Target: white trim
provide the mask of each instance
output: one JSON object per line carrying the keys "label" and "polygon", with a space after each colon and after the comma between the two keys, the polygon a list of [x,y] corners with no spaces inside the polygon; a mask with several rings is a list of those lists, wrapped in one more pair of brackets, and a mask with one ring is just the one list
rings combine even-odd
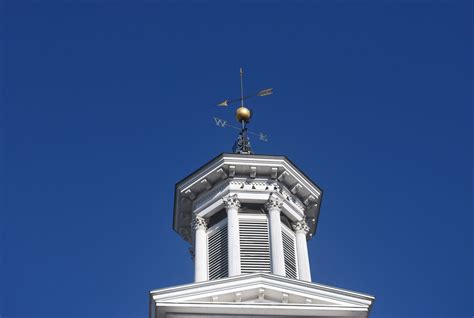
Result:
{"label": "white trim", "polygon": [[[266,273],[256,273],[227,278],[152,291],[151,296],[159,313],[175,312],[204,313],[234,314],[255,316],[261,314],[272,316],[282,315],[316,317],[335,315],[339,317],[367,317],[375,298],[367,295],[328,286],[301,281]],[[253,297],[267,294],[271,303],[262,303],[257,299],[253,301],[239,301],[240,297]],[[283,303],[283,296],[287,299],[307,299],[305,303]],[[276,302],[277,295],[282,295],[282,303]]]}
{"label": "white trim", "polygon": [[223,196],[237,194],[239,200],[243,203],[253,203],[264,204],[269,198],[271,193],[281,199],[283,203],[281,210],[291,221],[295,222],[304,219],[305,211],[295,203],[290,201],[283,195],[270,189],[261,191],[257,190],[240,189],[240,187],[235,185],[232,180],[224,189],[220,190],[218,195],[210,197],[207,201],[203,201],[200,205],[194,208],[193,213],[196,213],[199,217],[207,218],[224,208],[222,200]]}
{"label": "white trim", "polygon": [[208,314],[233,315],[247,315],[250,317],[257,314],[266,317],[284,316],[289,317],[299,316],[306,317],[367,317],[369,311],[367,308],[355,306],[340,306],[308,305],[302,304],[286,305],[271,303],[267,304],[261,303],[262,304],[239,302],[241,303],[156,303],[157,310],[161,314],[167,313],[192,314],[203,314],[209,317]]}
{"label": "white trim", "polygon": [[279,168],[283,168],[291,173],[299,183],[306,188],[307,188],[318,200],[321,194],[321,190],[316,186],[301,173],[298,170],[298,169],[288,162],[286,158],[273,156],[258,156],[252,155],[243,157],[230,154],[223,154],[215,162],[211,163],[186,179],[179,183],[180,192],[183,192],[196,184],[211,173],[215,172],[224,165],[229,166],[240,166],[244,165],[250,167],[263,167],[268,170],[274,167]]}
{"label": "white trim", "polygon": [[353,302],[362,305],[368,305],[372,303],[375,297],[369,295],[329,286],[299,280],[295,280],[276,275],[264,273],[247,274],[216,280],[190,284],[165,288],[151,291],[150,293],[153,297],[153,299],[158,300],[162,298],[176,297],[180,295],[184,295],[190,292],[193,294],[199,294],[208,290],[226,290],[233,286],[251,286],[260,283],[270,287],[270,286],[285,288],[290,292],[295,291],[306,292],[310,294],[315,294],[328,297]]}
{"label": "white trim", "polygon": [[[186,241],[191,242],[191,234],[188,227],[188,220],[193,212],[200,215],[213,213],[223,207],[219,198],[231,192],[239,194],[239,199],[253,203],[260,203],[266,200],[270,191],[265,191],[265,185],[262,189],[257,183],[274,183],[279,185],[282,190],[285,203],[282,209],[292,221],[298,221],[311,209],[318,209],[322,195],[322,190],[310,180],[287,159],[281,156],[244,155],[232,154],[222,154],[177,184],[174,209],[173,227]],[[248,189],[235,186],[234,182],[249,179],[251,168],[255,168],[256,174],[255,179],[251,181],[253,188]],[[235,174],[230,172],[232,166]]]}

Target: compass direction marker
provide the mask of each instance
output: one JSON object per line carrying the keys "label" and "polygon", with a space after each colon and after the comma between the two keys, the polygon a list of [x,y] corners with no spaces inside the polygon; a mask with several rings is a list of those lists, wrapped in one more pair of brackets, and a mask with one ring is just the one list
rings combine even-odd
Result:
{"label": "compass direction marker", "polygon": [[[228,121],[221,118],[215,117],[213,117],[215,123],[218,127],[225,128],[227,127],[230,128],[241,131],[239,130],[243,129],[239,127],[234,125],[229,124],[229,122]],[[247,132],[250,134],[258,136],[259,140],[261,140],[267,142],[268,140],[268,135],[262,132],[258,133],[247,129]]]}
{"label": "compass direction marker", "polygon": [[214,116],[215,124],[218,126],[224,128],[227,126],[228,122],[226,120],[215,117]]}
{"label": "compass direction marker", "polygon": [[273,88],[269,88],[263,89],[253,94],[245,96],[243,88],[243,69],[240,67],[240,98],[234,99],[226,99],[218,103],[217,106],[226,108],[230,105],[235,103],[240,102],[240,107],[237,108],[235,112],[235,118],[241,125],[241,127],[233,126],[226,120],[216,117],[214,117],[215,124],[220,127],[225,128],[227,127],[240,130],[239,136],[234,145],[233,150],[235,153],[246,154],[252,154],[252,151],[249,138],[249,134],[256,135],[261,141],[268,141],[268,135],[261,132],[259,133],[248,130],[247,126],[249,123],[252,116],[252,111],[244,106],[244,101],[253,97],[261,97],[268,96],[273,94]]}

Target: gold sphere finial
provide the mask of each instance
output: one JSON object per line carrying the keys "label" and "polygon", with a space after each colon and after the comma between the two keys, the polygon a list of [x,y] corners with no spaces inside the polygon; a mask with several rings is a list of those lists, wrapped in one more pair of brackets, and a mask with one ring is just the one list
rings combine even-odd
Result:
{"label": "gold sphere finial", "polygon": [[251,111],[247,108],[243,106],[237,108],[235,113],[236,119],[240,124],[243,120],[246,123],[248,123],[252,115]]}

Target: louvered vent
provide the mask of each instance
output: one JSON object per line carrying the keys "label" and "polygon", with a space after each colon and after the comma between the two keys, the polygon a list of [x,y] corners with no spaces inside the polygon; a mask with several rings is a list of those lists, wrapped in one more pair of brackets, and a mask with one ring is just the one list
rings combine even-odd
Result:
{"label": "louvered vent", "polygon": [[240,241],[241,269],[241,273],[266,272],[271,272],[269,236],[267,217],[266,215],[246,215],[240,217],[239,221]]}
{"label": "louvered vent", "polygon": [[211,228],[208,232],[208,242],[209,280],[213,280],[225,277],[228,277],[228,259],[227,226],[226,220],[224,220],[219,223]]}
{"label": "louvered vent", "polygon": [[282,234],[284,254],[285,266],[286,277],[297,279],[296,255],[295,252],[295,237],[294,233],[290,230],[285,227],[287,226],[282,225]]}

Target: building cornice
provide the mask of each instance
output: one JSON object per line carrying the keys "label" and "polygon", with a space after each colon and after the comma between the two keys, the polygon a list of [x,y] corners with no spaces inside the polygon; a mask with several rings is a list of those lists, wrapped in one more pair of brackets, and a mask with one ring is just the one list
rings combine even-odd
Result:
{"label": "building cornice", "polygon": [[[288,309],[294,310],[301,316],[311,316],[315,313],[325,316],[325,313],[337,313],[338,317],[366,317],[369,313],[375,299],[373,296],[324,285],[297,280],[266,273],[255,273],[209,281],[184,285],[156,290],[150,292],[150,297],[155,306],[167,312],[172,312],[176,308],[184,309],[182,306],[192,308],[193,313],[199,312],[199,308],[206,303],[208,307],[208,313],[222,313],[221,309],[228,314],[235,313],[250,315],[267,310],[266,315],[284,315]],[[242,297],[250,296],[255,297],[255,301],[242,302]],[[269,303],[258,301],[261,297],[266,300],[267,294]]]}
{"label": "building cornice", "polygon": [[[225,187],[231,188],[237,184],[244,190],[235,189],[234,193],[247,192],[251,196],[261,191],[266,194],[272,184],[278,186],[280,194],[289,204],[298,208],[309,221],[310,233],[314,234],[317,224],[322,197],[322,190],[299,170],[285,156],[250,155],[230,154],[225,153],[218,156],[176,184],[175,193],[175,201],[173,227],[186,241],[190,242],[192,237],[189,225],[194,212],[201,214],[204,204],[211,202],[210,198],[225,190]],[[292,218],[294,222],[300,218]]]}

